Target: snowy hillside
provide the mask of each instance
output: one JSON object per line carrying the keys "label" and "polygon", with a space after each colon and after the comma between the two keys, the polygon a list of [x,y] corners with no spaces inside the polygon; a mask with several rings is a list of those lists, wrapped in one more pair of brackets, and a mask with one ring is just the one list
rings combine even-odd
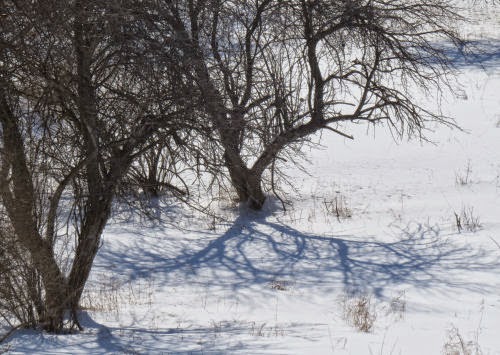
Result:
{"label": "snowy hillside", "polygon": [[126,211],[117,212],[108,226],[84,297],[83,332],[71,335],[55,335],[25,330],[19,331],[0,347],[0,352],[39,354],[329,354],[500,354],[500,11],[487,6],[475,16],[483,19],[468,29],[467,37],[484,50],[471,61],[457,60],[458,79],[463,87],[454,95],[446,93],[439,101],[442,112],[455,119],[462,130],[439,126],[427,134],[428,142],[411,141],[395,142],[389,132],[380,127],[375,130],[364,125],[352,126],[353,142],[327,131],[322,134],[323,149],[308,151],[307,175],[297,169],[289,168],[297,192],[288,187],[286,198],[293,204],[284,213],[278,200],[268,201],[264,211],[239,213],[228,201],[218,212],[228,220],[221,222],[179,206],[162,210],[162,223],[147,222]]}

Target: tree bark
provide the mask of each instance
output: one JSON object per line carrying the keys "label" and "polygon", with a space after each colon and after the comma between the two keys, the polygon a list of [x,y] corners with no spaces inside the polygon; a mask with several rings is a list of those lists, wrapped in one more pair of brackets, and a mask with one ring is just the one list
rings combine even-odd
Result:
{"label": "tree bark", "polygon": [[89,210],[80,233],[73,263],[68,279],[68,306],[73,312],[79,307],[79,303],[86,283],[90,274],[94,259],[97,254],[101,238],[102,233],[110,214],[112,203],[112,192],[109,195],[103,198],[100,205]]}
{"label": "tree bark", "polygon": [[[17,238],[24,249],[28,251],[32,259],[35,269],[39,272],[43,282],[45,293],[45,299],[43,313],[39,315],[44,328],[49,331],[56,332],[61,329],[66,301],[66,281],[58,266],[50,243],[42,238],[37,228],[36,218],[34,208],[36,202],[31,173],[28,167],[23,141],[19,125],[9,107],[3,89],[0,98],[0,120],[4,149],[0,182],[0,195],[13,226]],[[10,183],[6,181],[7,175],[10,169]]]}
{"label": "tree bark", "polygon": [[266,197],[262,189],[261,182],[263,173],[248,169],[244,166],[237,166],[227,163],[226,165],[230,174],[231,182],[238,195],[238,201],[241,202],[247,203],[250,208],[254,210],[261,210],[266,199]]}

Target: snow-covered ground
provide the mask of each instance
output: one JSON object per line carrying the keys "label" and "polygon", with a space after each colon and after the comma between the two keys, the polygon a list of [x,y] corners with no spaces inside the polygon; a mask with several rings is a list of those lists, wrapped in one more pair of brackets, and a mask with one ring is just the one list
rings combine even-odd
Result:
{"label": "snow-covered ground", "polygon": [[[354,142],[326,132],[322,139],[326,149],[310,151],[309,176],[291,168],[287,173],[293,176],[298,193],[288,195],[294,205],[284,214],[276,201],[270,201],[263,212],[256,214],[225,210],[228,222],[216,222],[175,207],[163,210],[163,224],[143,222],[125,212],[118,213],[106,229],[103,245],[98,255],[84,301],[86,307],[81,316],[85,330],[77,334],[60,336],[25,330],[18,332],[0,347],[12,353],[132,354],[262,354],[500,354],[500,25],[499,12],[489,9],[486,18],[470,29],[469,37],[478,41],[485,51],[474,63],[456,61],[463,92],[444,96],[440,106],[464,131],[439,126],[427,136],[434,144],[415,141],[394,143],[389,133],[380,128],[374,132],[365,126],[353,127]],[[369,331],[363,333],[354,323],[358,314]],[[341,212],[351,216],[338,218],[335,214],[335,200]],[[463,230],[458,233],[455,212],[462,221]]]}

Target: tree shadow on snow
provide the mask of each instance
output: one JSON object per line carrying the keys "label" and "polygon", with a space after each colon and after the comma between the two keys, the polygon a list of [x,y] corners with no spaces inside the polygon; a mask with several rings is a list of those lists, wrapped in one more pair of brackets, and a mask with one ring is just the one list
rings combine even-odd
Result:
{"label": "tree shadow on snow", "polygon": [[[445,55],[455,68],[459,69],[462,68],[480,68],[485,69],[499,67],[500,65],[500,40],[494,39],[485,39],[466,42],[463,47],[459,48],[451,46],[443,46],[442,49]],[[429,64],[434,64],[432,59],[430,59]]]}
{"label": "tree shadow on snow", "polygon": [[200,234],[195,238],[182,239],[165,237],[160,241],[156,238],[138,238],[133,246],[127,245],[112,250],[107,248],[100,251],[100,263],[115,265],[121,273],[132,279],[148,277],[154,279],[155,283],[173,287],[188,283],[209,287],[222,287],[234,290],[243,289],[256,284],[268,284],[276,280],[294,283],[299,288],[321,287],[342,288],[348,293],[369,292],[382,298],[384,289],[390,286],[411,285],[422,288],[439,285],[440,289],[447,288],[451,290],[461,288],[479,292],[491,291],[495,286],[479,282],[470,277],[460,281],[462,275],[500,268],[499,258],[478,247],[472,247],[443,234],[439,227],[415,223],[411,223],[403,228],[393,228],[390,235],[376,240],[374,236],[330,235],[318,235],[305,233],[281,223],[267,216],[252,219],[242,216],[235,221],[224,234],[218,236],[214,234]]}
{"label": "tree shadow on snow", "polygon": [[[400,285],[413,286],[420,289],[438,287],[439,292],[465,289],[483,293],[492,292],[498,289],[498,285],[479,281],[475,276],[475,272],[500,270],[499,258],[476,246],[472,247],[457,236],[446,236],[438,226],[412,223],[402,228],[393,228],[388,236],[319,235],[302,232],[280,222],[276,218],[263,214],[256,218],[241,216],[221,235],[214,233],[196,233],[191,236],[180,236],[178,231],[166,228],[163,233],[175,235],[151,235],[139,230],[130,243],[130,237],[120,245],[120,235],[113,243],[105,244],[99,253],[96,263],[99,269],[130,279],[148,278],[154,280],[155,286],[175,287],[185,285],[232,290],[231,295],[240,297],[246,289],[260,285],[264,297],[273,291],[269,284],[280,280],[285,287],[292,284],[307,295],[318,288],[327,293],[330,289],[349,293],[368,292],[379,298],[385,298],[384,291]],[[238,336],[251,334],[252,325],[248,322],[220,323],[217,327],[197,325],[163,329],[157,328],[147,329],[142,326],[108,327],[94,322],[86,312],[82,312],[80,318],[85,329],[83,333],[61,337],[28,330],[19,331],[9,342],[21,353],[52,353],[66,348],[70,354],[74,351],[96,354],[115,353],[214,353],[261,352],[272,346],[275,352],[278,345],[252,341],[245,343],[240,341]],[[304,336],[304,324],[287,325],[287,335]]]}
{"label": "tree shadow on snow", "polygon": [[[251,348],[240,342],[231,341],[231,336],[249,332],[248,324],[234,324],[220,325],[220,329],[215,333],[213,327],[193,327],[158,329],[148,329],[141,327],[108,327],[94,321],[87,312],[80,312],[79,316],[84,332],[60,336],[33,330],[20,330],[11,338],[7,344],[12,343],[15,353],[32,354],[45,354],[64,353],[71,354],[75,353],[98,354],[141,354],[145,353],[152,354],[219,354],[255,351],[263,351],[272,345],[251,342]],[[219,336],[218,332],[225,332],[225,337]]]}

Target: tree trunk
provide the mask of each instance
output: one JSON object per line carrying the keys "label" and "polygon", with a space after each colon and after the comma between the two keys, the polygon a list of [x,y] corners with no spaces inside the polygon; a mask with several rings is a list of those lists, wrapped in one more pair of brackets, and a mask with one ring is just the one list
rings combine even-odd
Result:
{"label": "tree trunk", "polygon": [[[66,301],[66,281],[56,262],[51,243],[43,239],[37,228],[36,213],[34,209],[36,201],[31,172],[28,166],[20,127],[7,102],[3,90],[0,94],[0,124],[4,148],[2,160],[2,170],[0,174],[0,196],[4,205],[15,232],[16,237],[22,247],[29,252],[34,267],[41,276],[45,292],[45,301],[39,315],[44,328],[49,331],[56,332],[62,328],[64,312]],[[10,182],[7,176],[10,167]]]}
{"label": "tree trunk", "polygon": [[250,170],[246,184],[247,191],[248,195],[248,199],[247,199],[249,207],[254,210],[261,210],[264,204],[266,197],[262,189],[261,179],[262,181],[261,175],[257,175],[253,174],[251,170]]}
{"label": "tree trunk", "polygon": [[[66,283],[64,279],[59,278],[50,282],[44,282],[45,293],[44,312],[40,317],[40,323],[45,331],[50,332],[57,333],[61,331],[63,327],[64,315],[65,311],[67,308],[67,292]],[[46,279],[46,276],[41,278]]]}
{"label": "tree trunk", "polygon": [[87,216],[79,236],[78,245],[75,252],[75,256],[68,280],[68,288],[71,292],[68,296],[68,304],[70,309],[74,311],[79,307],[79,303],[87,280],[90,274],[94,259],[98,251],[102,233],[109,217],[112,203],[112,195],[108,195],[101,203],[99,208],[89,209],[88,211],[89,215]]}
{"label": "tree trunk", "polygon": [[226,162],[226,165],[230,174],[231,182],[238,195],[238,201],[241,202],[247,203],[250,208],[254,210],[261,210],[264,204],[266,197],[262,189],[261,183],[262,177],[262,173],[258,173],[243,166],[236,166]]}

